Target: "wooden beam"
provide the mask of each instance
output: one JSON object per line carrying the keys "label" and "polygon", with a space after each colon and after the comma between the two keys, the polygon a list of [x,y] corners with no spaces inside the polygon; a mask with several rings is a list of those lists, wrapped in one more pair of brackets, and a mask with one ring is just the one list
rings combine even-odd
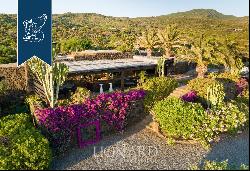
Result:
{"label": "wooden beam", "polygon": [[121,71],[121,90],[124,91],[125,85],[124,87],[125,83],[124,81],[126,80],[124,80],[125,78],[124,74],[125,76],[125,71]]}

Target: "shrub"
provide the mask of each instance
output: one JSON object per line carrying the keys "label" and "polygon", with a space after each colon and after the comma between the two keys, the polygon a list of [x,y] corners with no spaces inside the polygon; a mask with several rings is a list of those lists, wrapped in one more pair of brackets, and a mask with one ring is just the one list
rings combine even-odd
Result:
{"label": "shrub", "polygon": [[240,111],[239,107],[232,102],[226,103],[219,108],[213,108],[207,111],[198,103],[189,103],[175,97],[171,97],[163,100],[159,102],[154,106],[153,111],[156,117],[156,121],[159,123],[161,129],[167,136],[175,138],[194,139],[198,140],[204,145],[208,145],[208,142],[211,142],[217,134],[228,131],[235,132],[241,128],[246,124],[247,118],[246,113]]}
{"label": "shrub", "polygon": [[240,77],[239,75],[232,74],[229,72],[222,72],[224,73],[214,74],[212,77],[212,74],[208,77],[214,79],[222,83],[224,87],[224,90],[226,94],[226,100],[230,100],[235,98],[237,96],[236,83],[237,82],[239,81]]}
{"label": "shrub", "polygon": [[193,166],[192,165],[191,170],[249,170],[249,166],[243,164],[242,163],[238,169],[236,166],[229,166],[228,164],[228,160],[223,161],[219,162],[213,161],[205,160],[203,166],[202,164],[199,168],[199,166]]}
{"label": "shrub", "polygon": [[245,114],[247,118],[247,125],[249,125],[249,90],[246,89],[242,94],[237,96],[237,98],[233,101],[231,102],[234,103],[236,106],[237,104],[238,109],[242,112],[245,113]]}
{"label": "shrub", "polygon": [[74,104],[78,104],[83,103],[86,99],[90,97],[90,90],[87,89],[83,87],[77,87],[77,88],[74,94],[72,94],[72,96],[70,98],[71,103]]}
{"label": "shrub", "polygon": [[58,107],[38,110],[35,111],[35,115],[37,119],[39,124],[44,128],[49,139],[52,143],[53,147],[59,150],[63,150],[68,147],[74,133],[75,129],[79,124],[93,120],[98,119],[102,119],[106,121],[109,125],[113,127],[119,131],[123,131],[128,112],[129,107],[129,103],[133,101],[143,99],[146,93],[142,90],[134,90],[126,93],[118,92],[109,93],[107,94],[103,93],[92,99],[87,99],[84,103]]}
{"label": "shrub", "polygon": [[204,139],[205,138],[200,135],[196,134],[197,131],[202,131],[202,123],[205,119],[206,117],[206,113],[203,107],[199,104],[193,103],[189,103],[185,102],[180,99],[172,97],[163,100],[159,102],[154,106],[153,110],[156,116],[156,120],[159,124],[161,129],[166,135],[171,137],[188,139],[191,138],[200,138]]}
{"label": "shrub", "polygon": [[241,111],[238,105],[233,101],[226,103],[219,108],[213,109],[209,111],[210,116],[212,116],[214,121],[215,120],[217,121],[217,125],[214,127],[212,127],[212,129],[216,134],[224,132],[229,132],[234,133],[236,132],[246,124],[247,120],[247,115],[246,113]]}
{"label": "shrub", "polygon": [[240,76],[238,75],[232,74],[229,72],[225,72],[221,73],[218,74],[214,73],[213,73],[208,76],[209,78],[220,79],[226,79],[231,81],[232,82],[237,82],[240,78]]}
{"label": "shrub", "polygon": [[192,90],[196,91],[198,96],[199,96],[199,101],[206,105],[207,101],[205,100],[207,96],[207,90],[209,86],[214,85],[223,86],[224,90],[223,90],[225,94],[225,100],[228,101],[229,101],[235,98],[236,96],[236,89],[235,82],[226,83],[226,80],[222,80],[210,78],[197,78],[190,81],[189,80],[188,87],[191,91]]}
{"label": "shrub", "polygon": [[149,109],[157,102],[165,98],[170,95],[173,91],[175,89],[179,86],[178,85],[177,81],[171,78],[167,77],[155,77],[153,78],[147,79],[145,83],[143,83],[142,88],[147,91],[147,94],[145,98],[145,107]]}
{"label": "shrub", "polygon": [[249,88],[248,88],[244,90],[243,90],[241,94],[239,94],[235,100],[239,102],[243,103],[247,105],[249,105]]}
{"label": "shrub", "polygon": [[207,94],[207,90],[209,86],[214,85],[220,84],[217,80],[208,78],[195,78],[197,79],[190,80],[188,84],[188,88],[197,92],[198,97],[199,95],[199,100],[204,103],[206,103]]}
{"label": "shrub", "polygon": [[196,92],[195,91],[191,91],[187,93],[182,96],[181,99],[187,102],[195,102],[196,101],[198,97]]}
{"label": "shrub", "polygon": [[242,78],[236,83],[236,87],[237,93],[238,95],[242,95],[246,89],[247,90],[249,87],[249,85],[247,80],[243,78]]}
{"label": "shrub", "polygon": [[69,98],[65,99],[59,99],[57,105],[60,106],[64,106],[72,104],[80,104],[82,103],[91,96],[91,91],[84,87],[77,87],[76,91],[73,93],[71,93],[71,96]]}
{"label": "shrub", "polygon": [[4,117],[0,119],[0,170],[30,170],[47,169],[51,160],[51,151],[49,147],[49,143],[47,139],[43,136],[33,127],[30,116],[26,114],[18,114],[14,115],[9,115]]}

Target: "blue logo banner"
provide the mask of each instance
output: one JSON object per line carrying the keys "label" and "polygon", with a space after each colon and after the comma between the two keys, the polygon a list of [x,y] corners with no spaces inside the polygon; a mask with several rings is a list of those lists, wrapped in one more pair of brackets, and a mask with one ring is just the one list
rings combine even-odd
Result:
{"label": "blue logo banner", "polygon": [[25,62],[32,57],[35,56],[39,58],[45,62],[51,65],[52,63],[52,0],[18,0],[18,40],[17,38],[18,52],[17,56],[18,58],[18,66]]}

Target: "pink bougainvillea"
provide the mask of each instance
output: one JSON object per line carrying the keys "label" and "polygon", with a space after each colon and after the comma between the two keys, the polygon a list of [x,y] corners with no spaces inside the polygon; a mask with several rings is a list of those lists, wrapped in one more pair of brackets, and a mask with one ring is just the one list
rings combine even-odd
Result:
{"label": "pink bougainvillea", "polygon": [[187,93],[181,97],[181,99],[187,102],[195,102],[196,99],[197,101],[197,97],[198,97],[196,92],[195,91],[191,91]]}
{"label": "pink bougainvillea", "polygon": [[145,90],[133,90],[126,93],[121,92],[105,93],[99,95],[93,99],[88,99],[82,104],[71,105],[54,108],[40,109],[35,111],[35,116],[38,121],[39,125],[45,128],[49,133],[52,137],[56,137],[55,140],[61,143],[69,140],[74,133],[77,127],[82,124],[99,119],[103,119],[105,121],[111,126],[115,128],[116,130],[121,131],[124,129],[125,124],[130,102],[143,99],[145,95]]}
{"label": "pink bougainvillea", "polygon": [[238,95],[241,95],[244,90],[249,86],[247,79],[243,78],[241,78],[236,84],[236,90]]}

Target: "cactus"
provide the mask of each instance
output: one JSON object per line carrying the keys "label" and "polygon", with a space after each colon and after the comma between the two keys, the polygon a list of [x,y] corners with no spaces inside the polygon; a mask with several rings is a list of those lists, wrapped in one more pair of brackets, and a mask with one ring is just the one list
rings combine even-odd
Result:
{"label": "cactus", "polygon": [[160,77],[164,77],[165,75],[165,64],[166,58],[165,57],[161,57],[158,61],[157,67],[157,71]]}
{"label": "cactus", "polygon": [[216,83],[215,83],[213,84],[207,88],[207,96],[206,98],[208,107],[216,107],[223,103],[225,96],[225,94],[223,84],[219,83],[220,84]]}
{"label": "cactus", "polygon": [[146,71],[141,71],[139,74],[138,86],[143,86],[141,85],[145,82],[146,78]]}
{"label": "cactus", "polygon": [[54,63],[53,68],[53,78],[56,89],[55,100],[56,100],[55,103],[56,105],[57,102],[59,91],[60,86],[65,82],[67,75],[69,69],[68,68],[65,64],[59,63]]}
{"label": "cactus", "polygon": [[66,79],[67,74],[68,72],[68,68],[65,64],[57,63],[53,64],[53,66],[52,67],[47,64],[38,58],[35,57],[28,61],[28,65],[31,71],[36,77],[43,87],[45,96],[46,96],[47,104],[49,104],[49,106],[53,108],[57,102],[58,98],[59,91],[59,87],[63,84]]}

